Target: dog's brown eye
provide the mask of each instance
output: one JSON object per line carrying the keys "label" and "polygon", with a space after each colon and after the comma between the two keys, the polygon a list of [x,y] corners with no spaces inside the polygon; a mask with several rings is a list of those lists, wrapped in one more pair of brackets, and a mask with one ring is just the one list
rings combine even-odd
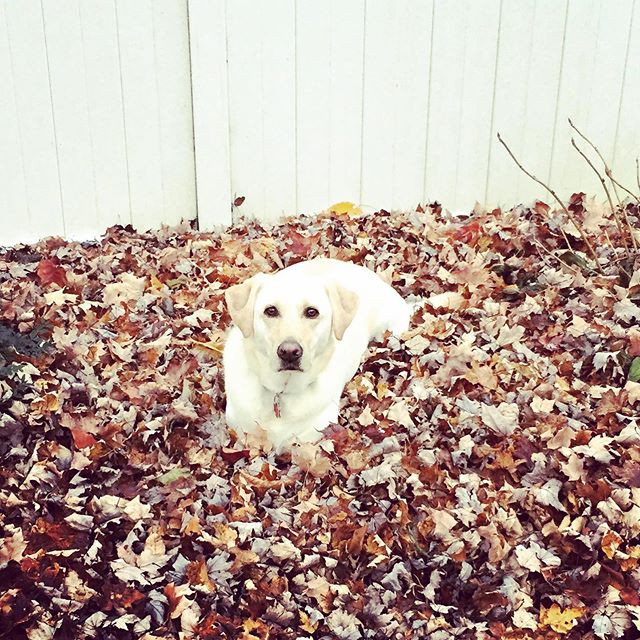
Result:
{"label": "dog's brown eye", "polygon": [[319,316],[319,312],[316,308],[312,307],[307,307],[304,311],[305,318],[306,317],[311,319],[316,318]]}
{"label": "dog's brown eye", "polygon": [[278,309],[274,306],[269,306],[264,309],[264,315],[271,318],[276,317],[280,314],[279,313]]}

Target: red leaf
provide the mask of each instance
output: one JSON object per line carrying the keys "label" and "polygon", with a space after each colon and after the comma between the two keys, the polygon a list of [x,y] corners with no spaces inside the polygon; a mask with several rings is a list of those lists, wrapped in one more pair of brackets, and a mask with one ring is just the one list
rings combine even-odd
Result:
{"label": "red leaf", "polygon": [[317,236],[307,237],[304,236],[293,229],[291,229],[288,234],[286,242],[291,252],[298,256],[307,256],[314,244],[317,244]]}
{"label": "red leaf", "polygon": [[240,450],[223,447],[220,453],[223,460],[232,464],[243,458],[248,460],[250,456],[250,449],[242,449]]}
{"label": "red leaf", "polygon": [[622,601],[627,604],[634,606],[640,605],[640,597],[637,591],[633,589],[623,589],[620,593]]}
{"label": "red leaf", "polygon": [[62,287],[66,284],[66,272],[60,265],[56,257],[51,259],[42,259],[38,265],[37,272],[42,284],[46,285],[51,283],[55,283]]}
{"label": "red leaf", "polygon": [[82,429],[76,427],[71,429],[71,431],[75,446],[80,449],[86,447],[90,447],[96,444],[97,442],[93,435],[82,430]]}
{"label": "red leaf", "polygon": [[536,201],[534,207],[536,211],[538,214],[546,216],[550,210],[550,206],[545,203],[541,201]]}
{"label": "red leaf", "polygon": [[635,357],[640,355],[640,331],[635,329],[631,329],[628,334],[629,344],[628,350],[628,354]]}
{"label": "red leaf", "polygon": [[579,192],[577,193],[573,193],[570,198],[570,205],[575,206],[581,206],[583,202],[585,197],[585,193]]}
{"label": "red leaf", "polygon": [[245,196],[238,196],[240,197],[236,197],[233,203],[235,207],[238,207],[242,205],[245,200]]}
{"label": "red leaf", "polygon": [[167,598],[169,605],[169,614],[171,614],[176,608],[182,599],[182,596],[177,594],[176,591],[175,584],[172,582],[165,586],[163,590],[164,594]]}

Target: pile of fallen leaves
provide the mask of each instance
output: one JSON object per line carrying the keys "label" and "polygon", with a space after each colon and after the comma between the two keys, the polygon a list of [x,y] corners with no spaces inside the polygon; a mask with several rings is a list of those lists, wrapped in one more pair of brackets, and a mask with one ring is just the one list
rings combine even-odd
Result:
{"label": "pile of fallen leaves", "polygon": [[[579,198],[583,222],[598,249],[601,269],[596,271],[575,228],[545,205],[481,213],[454,222],[435,204],[408,213],[363,215],[356,209],[293,220],[268,229],[253,221],[219,233],[200,233],[186,226],[141,234],[130,228],[112,227],[101,241],[78,244],[52,239],[0,252],[0,635],[6,639],[243,638],[409,638],[638,638],[640,634],[640,431],[638,424],[640,361],[640,264],[621,260],[616,229],[596,204]],[[377,270],[415,307],[412,327],[403,337],[376,344],[343,396],[340,424],[329,428],[323,441],[280,456],[255,443],[247,447],[226,430],[220,353],[229,319],[223,304],[223,289],[259,271],[269,271],[318,255],[349,259]],[[637,225],[639,209],[629,205],[629,219]]]}

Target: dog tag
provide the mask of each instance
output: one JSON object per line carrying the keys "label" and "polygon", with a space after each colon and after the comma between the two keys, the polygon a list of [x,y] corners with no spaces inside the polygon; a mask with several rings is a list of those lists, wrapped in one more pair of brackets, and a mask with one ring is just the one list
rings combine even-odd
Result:
{"label": "dog tag", "polygon": [[273,408],[274,414],[277,418],[281,418],[280,401],[280,394],[276,394],[274,397]]}

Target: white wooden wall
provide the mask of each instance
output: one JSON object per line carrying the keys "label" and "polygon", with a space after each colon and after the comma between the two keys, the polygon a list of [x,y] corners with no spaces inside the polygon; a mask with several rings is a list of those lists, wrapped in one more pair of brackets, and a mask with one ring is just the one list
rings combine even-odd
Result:
{"label": "white wooden wall", "polygon": [[0,0],[0,245],[56,234],[82,238],[99,235],[110,225],[117,223],[147,228],[196,216],[187,6],[185,0]]}
{"label": "white wooden wall", "polygon": [[624,184],[635,185],[635,159],[640,153],[640,0],[0,0],[0,245],[55,233],[75,237],[97,235],[114,222],[146,228],[198,216],[201,229],[232,222],[231,203],[237,195],[247,199],[234,213],[272,220],[282,215],[317,211],[344,199],[375,208],[402,208],[437,199],[453,211],[469,210],[476,202],[508,206],[546,195],[514,166],[494,136],[498,130],[533,174],[548,180],[567,198],[575,190],[598,193],[598,181],[570,146],[569,115],[596,142]]}
{"label": "white wooden wall", "polygon": [[401,208],[436,199],[453,211],[468,211],[476,203],[511,205],[548,195],[519,171],[494,137],[498,130],[530,170],[550,182],[568,198],[573,191],[598,192],[598,180],[570,146],[569,117],[594,139],[622,181],[635,186],[635,157],[640,154],[640,0],[280,0],[189,0],[199,215],[202,226],[229,221],[228,203],[236,196],[247,196],[238,213],[273,219],[283,214],[318,211],[337,201],[349,200],[376,208]]}

